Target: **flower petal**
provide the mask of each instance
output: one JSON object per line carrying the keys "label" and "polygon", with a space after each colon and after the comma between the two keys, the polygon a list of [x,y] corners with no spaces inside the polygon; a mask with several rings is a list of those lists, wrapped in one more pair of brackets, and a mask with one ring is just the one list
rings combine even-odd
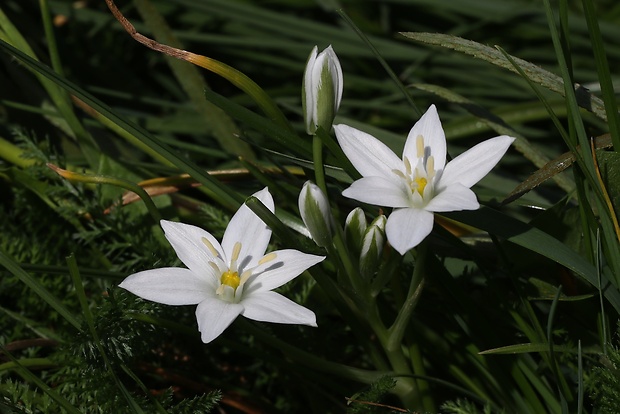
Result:
{"label": "flower petal", "polygon": [[471,187],[486,175],[497,164],[508,149],[515,138],[503,135],[482,142],[456,157],[446,165],[439,183],[440,187],[447,187],[455,183],[459,183],[467,187]]}
{"label": "flower petal", "polygon": [[[271,236],[271,231],[263,221],[251,210],[244,203],[231,219],[223,237],[222,243],[222,247],[229,262],[236,242],[242,243],[238,262],[240,273],[245,269],[256,266],[259,259],[263,257]],[[252,195],[261,201],[270,211],[274,212],[274,204],[273,199],[267,188],[266,188]]]}
{"label": "flower petal", "polygon": [[201,333],[201,338],[204,343],[209,343],[215,339],[235,320],[237,316],[243,312],[244,306],[240,304],[236,304],[223,301],[215,297],[211,297],[201,302],[197,307],[196,312],[196,316],[198,323],[199,330]]}
{"label": "flower petal", "polygon": [[401,159],[390,149],[380,141],[371,135],[351,127],[343,124],[339,124],[334,126],[335,131],[339,144],[347,157],[360,174],[365,177],[372,176],[379,176],[388,177],[395,174],[391,171],[395,169],[404,171],[404,165]]}
{"label": "flower petal", "polygon": [[304,271],[325,259],[325,256],[318,256],[304,253],[291,249],[287,249],[269,253],[269,256],[274,255],[275,259],[269,261],[262,264],[253,270],[253,275],[246,285],[244,295],[244,299],[256,293],[271,290],[281,286],[298,276]]}
{"label": "flower petal", "polygon": [[393,172],[394,179],[389,179],[377,176],[369,177],[364,177],[353,182],[351,186],[343,191],[343,196],[367,203],[375,205],[390,207],[408,207],[411,203],[409,194],[411,193],[404,180],[399,178]]}
{"label": "flower petal", "polygon": [[242,315],[247,318],[255,321],[289,324],[301,324],[316,327],[316,316],[312,311],[298,304],[275,292],[269,291],[266,291],[257,293],[243,300],[244,309]]}
{"label": "flower petal", "polygon": [[208,295],[208,291],[216,291],[213,285],[215,282],[211,276],[203,278],[188,269],[171,267],[144,271],[133,274],[127,277],[119,286],[142,298],[155,302],[170,305],[188,305],[197,304],[204,300]]}
{"label": "flower petal", "polygon": [[203,237],[208,240],[222,258],[224,257],[222,249],[219,243],[211,234],[200,228],[192,225],[162,220],[160,222],[167,239],[174,249],[180,260],[190,269],[197,274],[201,274],[204,268],[208,267],[208,262],[212,261],[214,256],[210,249],[201,241]]}
{"label": "flower petal", "polygon": [[436,109],[435,105],[431,105],[424,115],[417,121],[410,131],[407,138],[403,152],[403,160],[406,156],[412,163],[419,158],[423,157],[425,153],[419,154],[417,150],[417,137],[421,135],[424,141],[424,147],[426,152],[430,147],[430,153],[433,157],[435,170],[439,170],[444,167],[446,158],[446,140],[444,131]]}
{"label": "flower petal", "polygon": [[471,189],[460,184],[456,183],[448,187],[432,198],[424,208],[425,210],[435,212],[443,212],[463,210],[474,210],[480,207],[475,194]]}
{"label": "flower petal", "polygon": [[402,255],[412,248],[418,245],[432,230],[434,217],[432,213],[421,209],[407,208],[403,208],[392,212],[387,221],[386,228],[386,235],[391,245]]}

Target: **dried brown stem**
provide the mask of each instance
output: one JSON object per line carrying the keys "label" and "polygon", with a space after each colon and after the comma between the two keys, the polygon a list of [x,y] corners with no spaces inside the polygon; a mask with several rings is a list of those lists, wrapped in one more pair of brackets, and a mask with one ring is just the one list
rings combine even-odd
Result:
{"label": "dried brown stem", "polygon": [[131,37],[135,40],[149,48],[175,58],[188,61],[190,57],[194,55],[193,53],[162,44],[139,33],[137,31],[130,21],[128,21],[116,6],[113,0],[105,0],[108,7],[117,20]]}

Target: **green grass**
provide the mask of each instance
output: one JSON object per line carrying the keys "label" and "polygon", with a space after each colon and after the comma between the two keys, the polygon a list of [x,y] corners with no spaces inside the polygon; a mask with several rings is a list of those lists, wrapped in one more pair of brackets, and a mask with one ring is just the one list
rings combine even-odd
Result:
{"label": "green grass", "polygon": [[[390,412],[389,406],[417,412],[480,413],[611,413],[617,400],[617,325],[620,308],[620,253],[617,225],[619,207],[617,68],[620,63],[620,8],[613,1],[448,1],[398,0],[369,2],[347,1],[135,0],[116,4],[141,34],[226,64],[250,78],[232,82],[202,68],[169,58],[132,40],[102,2],[5,0],[0,7],[0,396],[0,412],[207,412],[218,403],[229,412]],[[344,71],[344,97],[335,121],[369,132],[400,154],[409,129],[430,104],[437,104],[452,158],[480,141],[504,133],[518,138],[500,164],[474,188],[484,207],[477,211],[447,213],[423,246],[403,258],[386,245],[368,297],[352,288],[360,254],[345,241],[326,252],[306,237],[296,201],[303,182],[315,178],[311,138],[305,135],[301,99],[302,74],[309,51],[332,44]],[[144,301],[116,286],[125,276],[146,269],[181,265],[153,217],[195,224],[220,237],[230,216],[248,196],[267,185],[275,198],[275,216],[252,198],[247,203],[273,230],[272,248],[294,248],[329,258],[279,291],[317,314],[318,328],[236,321],[220,338],[208,345],[201,343],[192,306],[172,307]],[[327,189],[336,223],[339,227],[358,203],[340,194],[358,176],[330,134],[321,134]],[[151,178],[174,188],[152,198],[154,205],[120,202],[126,189]],[[540,177],[524,196],[504,206],[500,201],[538,169]],[[67,181],[46,167],[47,162],[82,175],[79,181]],[[609,142],[592,152],[589,139],[609,133]],[[566,158],[555,159],[570,150],[574,164],[556,175]],[[368,222],[379,214],[378,207],[363,205]],[[387,327],[397,325],[399,343],[391,344]],[[421,277],[424,289],[411,297]],[[400,309],[413,302],[410,316]]]}

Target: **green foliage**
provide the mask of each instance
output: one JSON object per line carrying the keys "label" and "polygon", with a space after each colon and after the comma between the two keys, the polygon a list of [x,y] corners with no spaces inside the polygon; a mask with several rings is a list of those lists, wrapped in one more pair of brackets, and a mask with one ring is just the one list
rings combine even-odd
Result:
{"label": "green foliage", "polygon": [[392,378],[388,376],[383,376],[378,381],[371,383],[369,389],[356,395],[350,399],[347,411],[348,414],[375,414],[392,412],[396,411],[391,410],[384,405],[374,404],[382,402],[383,398],[393,389],[397,382]]}
{"label": "green foliage", "polygon": [[[332,413],[349,412],[445,412],[457,414],[615,412],[620,404],[620,350],[604,344],[620,310],[620,256],[614,218],[619,206],[617,145],[596,151],[599,179],[587,138],[609,133],[611,143],[619,139],[614,70],[620,63],[618,7],[614,2],[558,2],[519,0],[492,2],[478,0],[341,2],[350,21],[335,11],[336,1],[142,0],[117,4],[141,33],[223,62],[256,82],[287,118],[275,121],[262,113],[271,103],[250,97],[214,73],[170,59],[131,40],[101,2],[4,0],[0,14],[0,251],[29,276],[28,283],[0,265],[0,343],[8,354],[0,354],[0,413],[91,412],[95,413],[208,412],[234,401],[239,411]],[[369,132],[400,154],[408,130],[428,104],[438,105],[452,158],[482,140],[501,133],[519,137],[501,164],[474,188],[484,208],[473,212],[455,212],[439,217],[426,245],[401,258],[387,243],[378,252],[365,286],[358,277],[361,236],[349,228],[335,249],[321,249],[307,238],[296,208],[302,182],[316,177],[315,164],[325,164],[327,194],[337,228],[354,207],[369,222],[391,210],[358,204],[340,194],[357,177],[332,136],[323,130],[314,154],[303,124],[300,84],[307,56],[313,46],[334,46],[344,70],[344,99],[335,120]],[[142,270],[182,265],[144,204],[116,186],[69,182],[46,167],[46,162],[76,172],[113,177],[146,186],[162,218],[195,224],[220,239],[233,212],[248,195],[268,184],[276,202],[271,248],[292,249],[328,256],[318,267],[278,289],[280,293],[316,312],[318,328],[236,321],[211,345],[200,343],[193,306],[166,306],[139,299],[116,286],[125,276]],[[542,167],[545,179],[516,201],[499,207],[499,201],[534,171]],[[85,294],[77,295],[65,257],[75,255]],[[84,298],[93,316],[94,336],[78,300]],[[580,378],[587,379],[587,396],[580,398]],[[572,151],[573,166],[565,170],[566,151]],[[346,406],[346,395],[360,402]]]}
{"label": "green foliage", "polygon": [[450,401],[443,404],[441,408],[443,409],[445,413],[456,414],[494,414],[490,406],[486,405],[481,409],[470,401],[460,399],[455,401]]}
{"label": "green foliage", "polygon": [[598,409],[600,413],[616,413],[620,404],[620,349],[616,346],[608,345],[606,354],[600,355],[598,364],[592,368],[586,383],[586,388],[594,402],[594,406]]}

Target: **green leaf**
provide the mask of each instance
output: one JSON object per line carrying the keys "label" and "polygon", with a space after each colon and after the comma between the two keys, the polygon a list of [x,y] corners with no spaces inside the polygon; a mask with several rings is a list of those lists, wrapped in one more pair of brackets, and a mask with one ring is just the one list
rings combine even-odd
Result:
{"label": "green leaf", "polygon": [[231,209],[237,209],[241,202],[241,197],[215,179],[194,163],[179,155],[159,140],[140,127],[115,113],[106,105],[90,94],[66,79],[59,76],[44,65],[28,56],[4,41],[0,40],[0,49],[15,57],[30,69],[52,80],[59,86],[73,94],[120,127],[132,134],[140,141],[165,158],[181,170],[187,173],[203,185],[222,204]]}
{"label": "green leaf", "polygon": [[60,300],[56,297],[48,290],[36,279],[22,269],[19,264],[10,257],[4,251],[0,250],[0,264],[30,288],[33,292],[37,294],[72,325],[77,329],[80,330],[81,323],[77,317],[72,314],[70,310],[65,307]]}
{"label": "green leaf", "polygon": [[[549,352],[549,343],[524,343],[522,344],[518,344],[495,348],[483,351],[478,354],[482,355],[505,354],[535,353],[542,353]],[[554,351],[560,352],[573,353],[577,353],[573,348],[566,346],[558,346],[554,346]]]}
{"label": "green leaf", "polygon": [[[518,220],[490,208],[483,207],[478,210],[443,213],[447,217],[467,224],[503,238],[509,241],[550,259],[568,268],[584,278],[594,287],[598,287],[598,277],[595,267],[574,251],[558,240],[544,232]],[[603,288],[605,296],[616,310],[620,312],[620,292],[615,286],[608,286],[609,282],[603,279]]]}
{"label": "green leaf", "polygon": [[[450,35],[435,33],[427,33],[401,32],[400,34],[409,39],[423,43],[442,47],[450,49],[470,55],[516,73],[519,73],[510,62],[500,51],[473,41]],[[562,78],[535,65],[527,61],[513,56],[512,58],[523,70],[530,79],[548,89],[565,96],[564,83]],[[605,121],[607,116],[603,101],[599,98],[591,94],[581,85],[575,84],[574,86],[578,104],[582,107],[592,112]]]}

